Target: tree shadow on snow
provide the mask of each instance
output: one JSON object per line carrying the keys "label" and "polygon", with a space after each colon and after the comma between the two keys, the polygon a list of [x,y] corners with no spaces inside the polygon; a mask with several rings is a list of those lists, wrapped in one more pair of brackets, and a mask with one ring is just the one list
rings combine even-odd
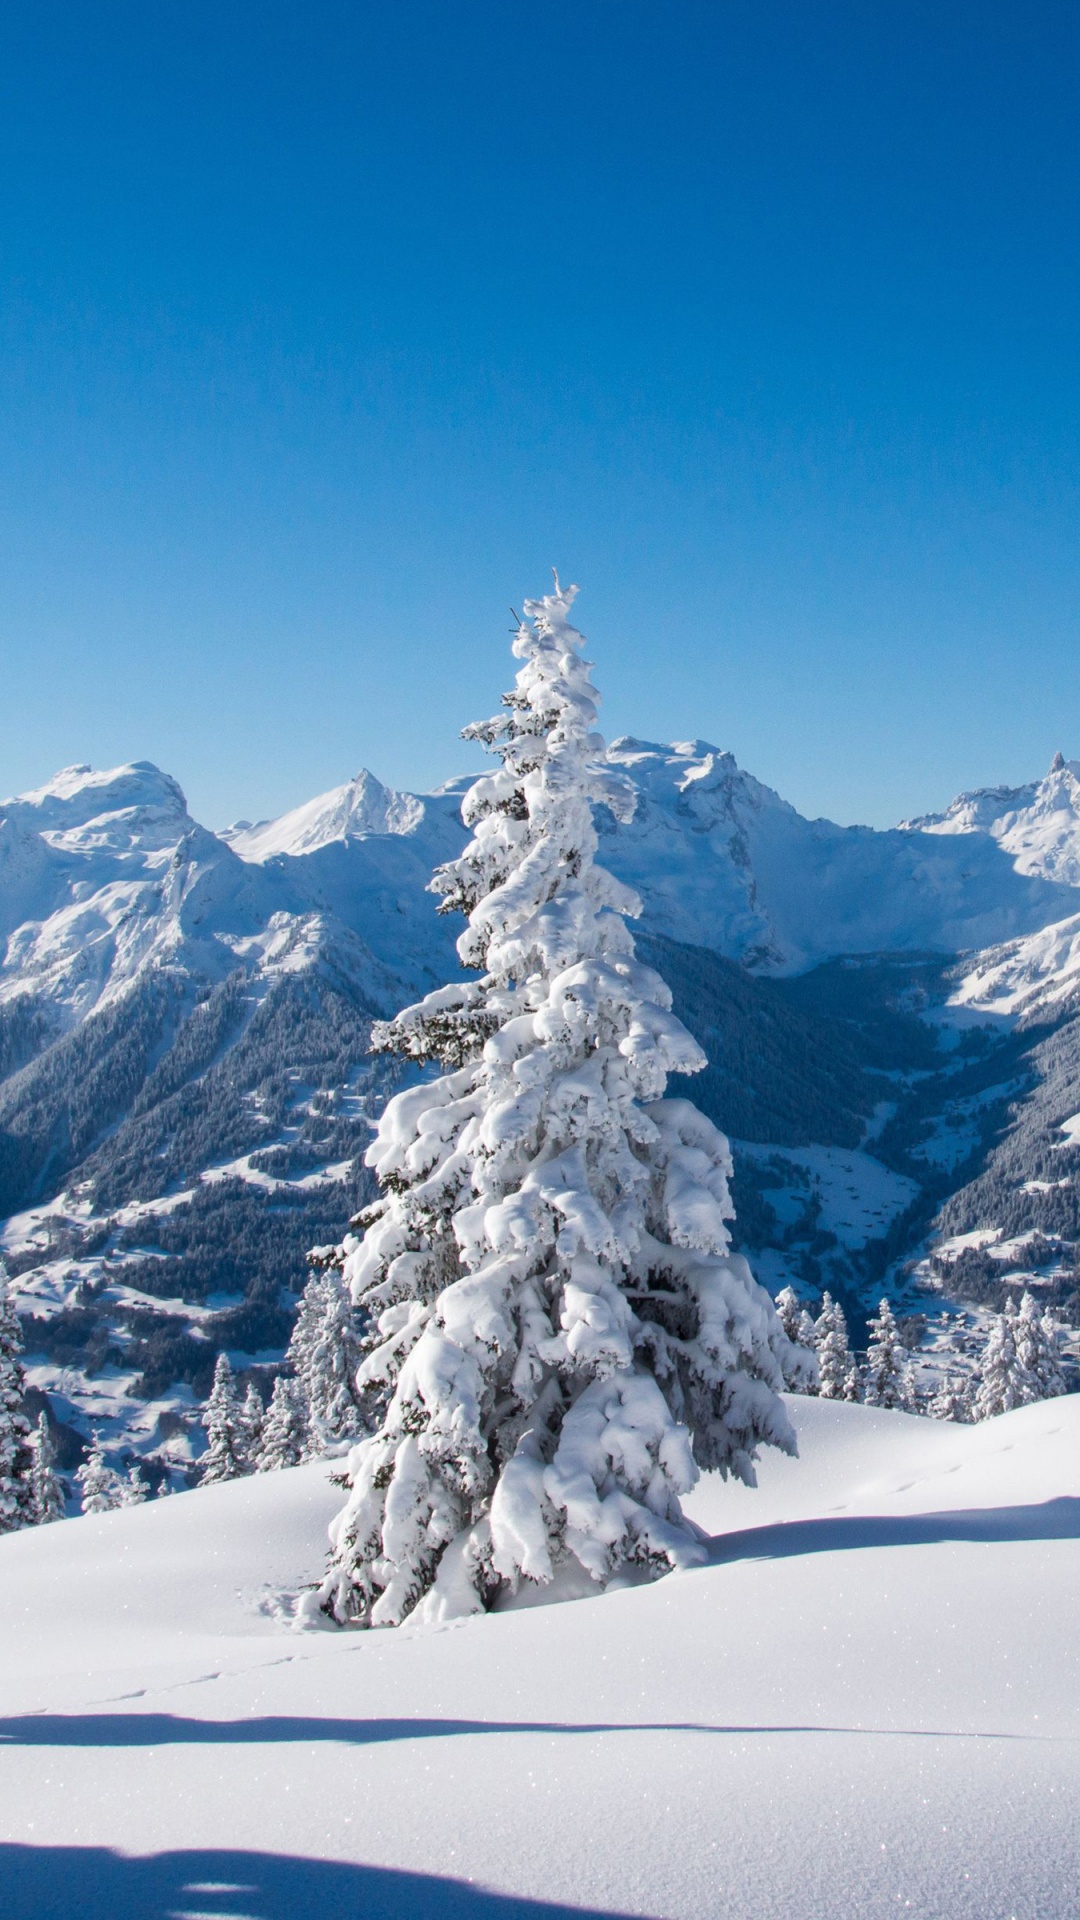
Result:
{"label": "tree shadow on snow", "polygon": [[439,1876],[369,1866],[244,1851],[190,1850],[130,1858],[106,1848],[0,1845],[0,1883],[4,1920],[135,1920],[241,1920],[295,1920],[303,1913],[333,1914],[337,1920],[573,1920],[602,1920],[589,1910],[494,1893]]}
{"label": "tree shadow on snow", "polygon": [[548,1722],[401,1718],[338,1719],[297,1716],[266,1716],[232,1720],[195,1719],[160,1713],[127,1712],[116,1714],[29,1714],[0,1720],[0,1749],[35,1747],[131,1748],[176,1745],[224,1745],[336,1743],[351,1746],[374,1746],[399,1741],[490,1735],[542,1735],[554,1738],[630,1734],[686,1734],[720,1736],[840,1734],[869,1738],[904,1738],[1040,1741],[1054,1736],[1005,1732],[900,1727],[882,1728],[815,1723],[581,1722]]}
{"label": "tree shadow on snow", "polygon": [[710,1563],[715,1565],[750,1559],[772,1559],[869,1548],[927,1545],[948,1542],[988,1543],[1046,1541],[1080,1537],[1080,1497],[1062,1497],[1037,1504],[902,1516],[862,1516],[840,1515],[775,1524],[716,1536],[710,1543]]}

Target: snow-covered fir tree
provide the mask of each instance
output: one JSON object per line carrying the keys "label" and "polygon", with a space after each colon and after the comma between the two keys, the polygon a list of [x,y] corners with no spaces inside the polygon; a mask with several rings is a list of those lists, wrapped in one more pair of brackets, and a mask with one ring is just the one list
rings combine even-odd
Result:
{"label": "snow-covered fir tree", "polygon": [[30,1470],[31,1518],[33,1524],[48,1524],[65,1516],[64,1492],[55,1466],[55,1453],[46,1412],[42,1409],[33,1435],[33,1457]]}
{"label": "snow-covered fir tree", "polygon": [[227,1354],[221,1352],[217,1359],[211,1392],[203,1408],[202,1421],[209,1445],[201,1461],[200,1485],[208,1485],[240,1477],[248,1471],[243,1411]]}
{"label": "snow-covered fir tree", "polygon": [[1057,1332],[1048,1316],[1041,1315],[1033,1296],[1026,1291],[1018,1308],[1014,1299],[1008,1301],[1003,1312],[992,1318],[981,1362],[978,1382],[973,1399],[973,1416],[977,1421],[1066,1391],[1061,1371]]}
{"label": "snow-covered fir tree", "polygon": [[362,1357],[355,1309],[337,1268],[331,1267],[320,1276],[319,1316],[315,1322],[303,1381],[307,1405],[307,1445],[312,1453],[327,1453],[346,1440],[354,1440],[366,1429],[356,1384]]}
{"label": "snow-covered fir tree", "polygon": [[274,1471],[299,1464],[308,1454],[308,1425],[299,1382],[280,1374],[274,1382],[271,1400],[263,1422],[259,1451],[255,1463],[257,1472]]}
{"label": "snow-covered fir tree", "polygon": [[297,1384],[301,1401],[306,1405],[308,1397],[307,1384],[312,1352],[317,1339],[323,1315],[323,1306],[329,1263],[338,1259],[338,1250],[333,1247],[320,1247],[309,1253],[310,1276],[301,1295],[290,1339],[285,1353],[285,1368]]}
{"label": "snow-covered fir tree", "polygon": [[913,1373],[907,1351],[903,1344],[892,1309],[887,1298],[882,1298],[877,1314],[868,1323],[869,1338],[866,1362],[862,1372],[863,1397],[867,1405],[893,1410],[912,1412],[916,1411],[916,1398]]}
{"label": "snow-covered fir tree", "polygon": [[818,1365],[814,1319],[790,1285],[783,1288],[775,1297],[775,1305],[782,1329],[795,1352],[795,1361],[785,1369],[785,1380],[794,1390],[816,1395],[819,1384]]}
{"label": "snow-covered fir tree", "polygon": [[245,1464],[245,1471],[253,1471],[260,1455],[264,1408],[262,1397],[254,1380],[249,1380],[240,1416]]}
{"label": "snow-covered fir tree", "polygon": [[322,1455],[363,1434],[366,1425],[356,1382],[362,1357],[356,1313],[337,1266],[327,1266],[323,1271],[314,1273],[306,1288],[301,1313],[311,1295],[302,1344],[292,1357],[307,1417],[309,1454]]}
{"label": "snow-covered fir tree", "polygon": [[973,1420],[973,1390],[970,1378],[953,1374],[946,1374],[941,1378],[927,1409],[931,1418],[969,1423]]}
{"label": "snow-covered fir tree", "polygon": [[1005,1312],[992,1316],[979,1370],[979,1376],[972,1403],[973,1416],[977,1420],[993,1417],[1028,1401],[1033,1397],[1021,1375],[1015,1344],[1016,1314],[1010,1305]]}
{"label": "snow-covered fir tree", "polygon": [[1032,1397],[1042,1399],[1059,1396],[1066,1391],[1066,1383],[1061,1368],[1060,1334],[1050,1314],[1041,1312],[1031,1292],[1024,1291],[1015,1322],[1015,1340],[1018,1362],[1033,1391]]}
{"label": "snow-covered fir tree", "polygon": [[30,1439],[31,1427],[25,1409],[25,1379],[21,1358],[23,1347],[20,1325],[6,1270],[0,1261],[0,1535],[32,1523],[32,1480],[33,1456]]}
{"label": "snow-covered fir tree", "polygon": [[624,915],[640,912],[636,897],[596,863],[595,801],[628,815],[628,788],[602,766],[593,687],[569,616],[572,588],[528,606],[513,647],[523,664],[500,717],[467,730],[503,763],[471,788],[461,809],[474,838],[432,881],[446,909],[468,916],[458,954],[481,978],[441,989],[376,1032],[375,1045],[444,1070],[389,1102],[367,1157],[383,1190],[341,1252],[354,1303],[370,1322],[358,1384],[376,1429],[348,1457],[349,1499],[332,1527],[333,1559],[323,1588],[309,1599],[342,1622],[392,1626],[418,1609],[430,1620],[479,1611],[523,1578],[545,1584],[574,1565],[600,1583],[629,1563],[644,1577],[701,1560],[704,1546],[679,1504],[705,1467],[752,1482],[758,1446],[796,1447],[778,1392],[794,1356],[768,1295],[729,1247],[729,1143],[686,1099],[664,1100],[667,1075],[701,1070],[705,1056],[671,1011],[671,994],[657,974],[637,961]]}
{"label": "snow-covered fir tree", "polygon": [[842,1307],[826,1290],[822,1297],[821,1309],[813,1328],[818,1364],[818,1392],[823,1399],[858,1401],[861,1397],[858,1369],[849,1341],[847,1322]]}
{"label": "snow-covered fir tree", "polygon": [[97,1514],[117,1509],[124,1504],[124,1482],[117,1472],[107,1463],[100,1435],[95,1429],[89,1453],[74,1475],[81,1495],[81,1511],[85,1514]]}
{"label": "snow-covered fir tree", "polygon": [[138,1461],[133,1460],[129,1466],[128,1473],[121,1481],[121,1496],[120,1503],[124,1506],[131,1506],[144,1503],[149,1496],[149,1485],[143,1476]]}

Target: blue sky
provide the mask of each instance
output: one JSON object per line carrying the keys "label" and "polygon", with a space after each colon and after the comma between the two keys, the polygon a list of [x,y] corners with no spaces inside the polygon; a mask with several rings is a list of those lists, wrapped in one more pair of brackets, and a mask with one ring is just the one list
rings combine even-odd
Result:
{"label": "blue sky", "polygon": [[1058,748],[1080,757],[1080,9],[1074,5],[924,0],[490,3],[234,0],[10,0],[0,16],[0,625],[4,699],[0,791],[32,786],[64,762],[152,758],[176,774],[208,824],[274,813],[368,765],[391,783],[424,786],[474,763],[456,728],[490,710],[509,677],[509,606],[544,588],[550,565],[578,582],[609,733],[716,740],[808,813],[886,824],[972,785],[1032,778]]}

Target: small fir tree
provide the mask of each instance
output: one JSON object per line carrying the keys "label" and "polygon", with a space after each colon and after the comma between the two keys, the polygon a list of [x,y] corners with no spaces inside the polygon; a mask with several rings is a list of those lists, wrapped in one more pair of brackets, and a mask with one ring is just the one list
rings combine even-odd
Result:
{"label": "small fir tree", "polygon": [[1025,1379],[1030,1381],[1034,1398],[1042,1399],[1059,1396],[1067,1390],[1060,1362],[1060,1335],[1050,1315],[1041,1312],[1031,1292],[1025,1290],[1016,1316],[1014,1336],[1018,1362]]}
{"label": "small fir tree", "polygon": [[356,1382],[362,1358],[356,1315],[339,1270],[332,1268],[314,1276],[308,1287],[318,1287],[310,1340],[305,1352],[301,1384],[307,1419],[309,1452],[318,1455],[339,1448],[341,1443],[356,1439],[366,1428]]}
{"label": "small fir tree", "polygon": [[115,1510],[124,1504],[124,1482],[106,1461],[100,1433],[95,1429],[87,1456],[76,1472],[75,1477],[80,1490],[82,1514],[98,1514]]}
{"label": "small fir tree", "polygon": [[930,1401],[928,1411],[932,1418],[970,1424],[973,1418],[971,1381],[964,1377],[946,1373],[941,1379]]}
{"label": "small fir tree", "polygon": [[306,1406],[308,1399],[308,1381],[313,1351],[318,1339],[324,1311],[323,1303],[329,1269],[327,1262],[335,1257],[337,1250],[333,1248],[319,1248],[308,1255],[312,1271],[301,1295],[295,1320],[285,1356],[285,1369],[297,1383],[301,1400]]}
{"label": "small fir tree", "polygon": [[700,1071],[706,1058],[671,1010],[671,992],[637,959],[624,916],[641,911],[635,895],[596,864],[595,802],[628,816],[633,793],[602,764],[593,689],[569,615],[573,590],[556,591],[528,607],[513,646],[523,665],[501,717],[467,731],[503,763],[471,788],[461,810],[474,838],[432,881],[447,910],[468,916],[458,954],[481,978],[439,990],[376,1031],[375,1045],[444,1070],[389,1102],[368,1156],[383,1191],[340,1252],[354,1304],[371,1319],[358,1386],[378,1428],[349,1455],[349,1499],[334,1524],[332,1568],[314,1601],[343,1623],[393,1625],[418,1609],[430,1620],[479,1611],[524,1578],[544,1585],[573,1563],[600,1583],[631,1562],[647,1575],[700,1561],[704,1547],[679,1506],[704,1466],[751,1481],[758,1446],[796,1447],[778,1392],[793,1357],[769,1297],[730,1247],[729,1143],[686,1099],[663,1099],[668,1074]]}
{"label": "small fir tree", "polygon": [[774,1300],[780,1324],[793,1350],[792,1358],[784,1365],[785,1383],[792,1391],[813,1395],[819,1391],[819,1371],[813,1318],[790,1285],[782,1289]]}
{"label": "small fir tree", "polygon": [[25,1410],[25,1378],[22,1363],[22,1336],[14,1300],[11,1295],[6,1269],[0,1261],[0,1535],[32,1523],[33,1515],[31,1426]]}
{"label": "small fir tree", "polygon": [[863,1375],[863,1397],[867,1405],[886,1409],[912,1412],[916,1410],[914,1379],[907,1351],[902,1342],[893,1312],[887,1298],[882,1298],[877,1315],[868,1322],[870,1338]]}
{"label": "small fir tree", "polygon": [[62,1485],[55,1468],[55,1453],[46,1412],[41,1409],[34,1435],[33,1456],[30,1472],[31,1500],[31,1519],[33,1524],[47,1524],[65,1517],[65,1503]]}
{"label": "small fir tree", "polygon": [[209,1445],[201,1463],[200,1485],[209,1485],[240,1477],[247,1471],[243,1414],[227,1354],[223,1352],[217,1358],[212,1388],[203,1410],[202,1421]]}
{"label": "small fir tree", "polygon": [[245,1464],[245,1471],[254,1471],[260,1455],[264,1408],[262,1397],[254,1380],[249,1380],[240,1416]]}
{"label": "small fir tree", "polygon": [[1066,1391],[1060,1367],[1059,1335],[1048,1315],[1041,1315],[1033,1296],[1026,1291],[1018,1308],[1014,1298],[1008,1301],[1002,1314],[992,1317],[973,1403],[973,1416],[980,1420]]}
{"label": "small fir tree", "polygon": [[990,1418],[1024,1403],[1034,1397],[1028,1389],[1029,1383],[1023,1379],[1016,1352],[1016,1312],[1009,1303],[1004,1312],[992,1316],[979,1370],[979,1377],[973,1400],[973,1415],[976,1420]]}
{"label": "small fir tree", "polygon": [[858,1371],[849,1342],[846,1318],[840,1304],[825,1290],[820,1313],[814,1327],[819,1373],[819,1394],[823,1399],[857,1401],[861,1398]]}
{"label": "small fir tree", "polygon": [[133,1460],[129,1466],[128,1472],[121,1482],[121,1504],[126,1507],[144,1503],[149,1496],[149,1486],[142,1474],[139,1462]]}
{"label": "small fir tree", "polygon": [[271,1401],[264,1420],[256,1466],[258,1472],[274,1471],[299,1464],[307,1454],[308,1430],[300,1389],[296,1381],[281,1375],[275,1378]]}

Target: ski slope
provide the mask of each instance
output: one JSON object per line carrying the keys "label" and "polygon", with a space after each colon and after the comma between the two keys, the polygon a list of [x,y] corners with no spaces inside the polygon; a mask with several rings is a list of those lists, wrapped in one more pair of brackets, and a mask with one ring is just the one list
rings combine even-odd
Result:
{"label": "ski slope", "polygon": [[1065,1920],[1076,1913],[1080,1868],[1080,1397],[1038,1404],[971,1429],[807,1400],[791,1401],[803,1458],[765,1460],[758,1491],[707,1481],[691,1508],[717,1539],[710,1568],[580,1603],[523,1608],[442,1628],[355,1635],[292,1632],[279,1601],[319,1570],[326,1522],[340,1497],[317,1465],[0,1539],[0,1900],[7,1920],[164,1920],[164,1915],[361,1916],[366,1920],[554,1920],[565,1913],[650,1915],[672,1920],[783,1920],[910,1915],[936,1920]]}

